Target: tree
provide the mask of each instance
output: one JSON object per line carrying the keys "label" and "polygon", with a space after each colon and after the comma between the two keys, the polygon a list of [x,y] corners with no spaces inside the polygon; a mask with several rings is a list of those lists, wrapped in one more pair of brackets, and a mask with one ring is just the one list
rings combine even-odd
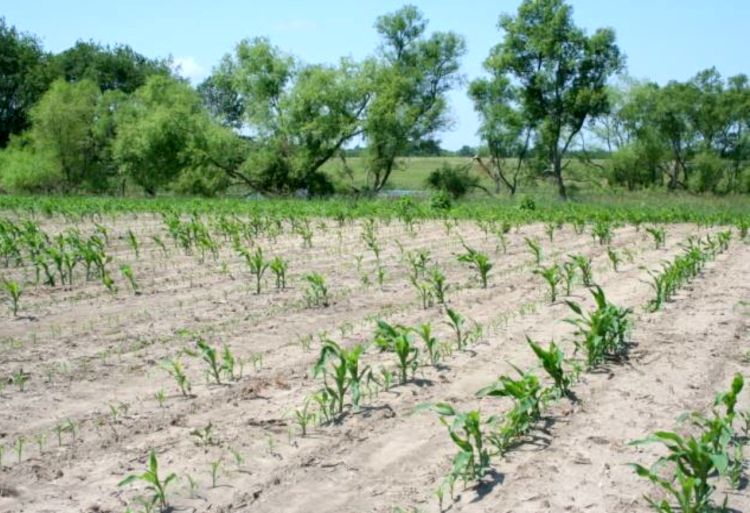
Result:
{"label": "tree", "polygon": [[247,184],[257,190],[286,194],[302,187],[314,194],[332,192],[332,185],[320,169],[322,165],[341,151],[344,144],[361,133],[361,122],[370,97],[364,67],[343,59],[337,66],[323,65],[303,65],[291,56],[286,55],[264,38],[240,41],[233,55],[226,55],[209,80],[224,91],[231,93],[242,106],[242,125],[249,135],[251,149],[243,165],[230,173],[231,177]]}
{"label": "tree", "polygon": [[[472,81],[469,87],[469,95],[480,118],[480,126],[478,133],[486,145],[490,160],[486,164],[480,155],[475,154],[474,159],[480,168],[495,184],[495,194],[499,193],[503,184],[507,187],[511,197],[516,192],[523,163],[527,155],[533,129],[518,108],[518,92],[505,74],[493,74],[491,78],[483,78]],[[489,73],[493,73],[492,65],[485,63]]]}
{"label": "tree", "polygon": [[[166,76],[153,75],[117,113],[117,134],[113,149],[114,157],[122,174],[129,177],[150,195],[154,195],[158,190],[182,177],[181,191],[205,193],[212,182],[216,186],[223,186],[225,182],[216,182],[215,173],[223,157],[216,155],[221,151],[220,144],[224,144],[222,137],[237,137],[230,132],[221,132],[220,127],[214,126],[203,108],[199,96],[188,84]],[[181,177],[184,172],[190,176]]]}
{"label": "tree", "polygon": [[566,199],[567,193],[563,176],[563,158],[588,119],[596,117],[607,111],[609,104],[606,89],[607,79],[623,67],[623,58],[616,44],[614,31],[610,29],[599,29],[590,36],[573,24],[572,8],[562,0],[524,0],[520,6],[516,16],[502,15],[499,26],[505,33],[503,41],[491,51],[487,66],[497,76],[506,75],[520,87],[520,103],[523,113],[535,126],[561,197]]}
{"label": "tree", "polygon": [[[31,110],[30,115],[33,125],[29,136],[34,146],[34,151],[51,156],[64,178],[63,187],[68,190],[84,187],[90,190],[106,190],[109,173],[112,169],[108,151],[111,134],[111,109],[104,105],[105,99],[95,83],[87,79],[73,84],[58,79]],[[106,101],[113,100],[108,95]]]}
{"label": "tree", "polygon": [[29,126],[29,111],[48,87],[51,81],[47,68],[48,57],[35,37],[28,34],[18,32],[14,27],[7,25],[4,18],[0,18],[0,148],[5,148],[12,134],[19,134]]}
{"label": "tree", "polygon": [[[231,85],[231,73],[222,73],[224,74],[210,76],[206,79],[198,86],[197,90],[201,97],[204,105],[210,114],[223,125],[229,127],[236,129],[240,129],[242,125],[242,119],[245,108],[243,100],[237,90]],[[226,65],[231,68],[231,61]]]}
{"label": "tree", "polygon": [[429,38],[425,36],[427,21],[417,7],[408,5],[393,13],[382,16],[377,19],[375,26],[382,39],[378,59],[372,70],[372,89],[374,94],[369,106],[364,126],[364,134],[368,145],[367,163],[368,185],[373,191],[379,191],[384,187],[396,166],[396,158],[404,153],[406,149],[449,125],[446,94],[459,80],[459,59],[466,52],[463,38],[451,32],[435,32]]}
{"label": "tree", "polygon": [[153,75],[170,75],[169,61],[148,58],[136,52],[130,47],[126,45],[106,46],[93,42],[78,41],[74,46],[52,57],[51,66],[57,74],[69,82],[75,82],[83,80],[90,80],[97,84],[102,91],[115,90],[131,93],[144,85],[149,77]]}

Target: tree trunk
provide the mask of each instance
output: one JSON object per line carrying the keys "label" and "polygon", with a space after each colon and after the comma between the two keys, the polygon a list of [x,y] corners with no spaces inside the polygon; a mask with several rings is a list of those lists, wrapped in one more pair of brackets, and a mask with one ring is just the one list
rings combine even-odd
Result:
{"label": "tree trunk", "polygon": [[558,192],[561,199],[566,200],[568,199],[567,192],[563,177],[562,170],[562,159],[560,155],[555,156],[553,166],[554,166],[553,170],[555,177],[557,181],[558,188]]}

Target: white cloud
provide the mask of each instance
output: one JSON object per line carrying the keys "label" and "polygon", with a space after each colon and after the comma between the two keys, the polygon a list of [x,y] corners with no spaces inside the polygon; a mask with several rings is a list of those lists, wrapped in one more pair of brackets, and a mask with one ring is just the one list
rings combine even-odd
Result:
{"label": "white cloud", "polygon": [[174,59],[173,70],[179,75],[189,80],[194,84],[203,80],[208,74],[206,69],[197,62],[193,57],[188,56],[186,57],[178,57]]}

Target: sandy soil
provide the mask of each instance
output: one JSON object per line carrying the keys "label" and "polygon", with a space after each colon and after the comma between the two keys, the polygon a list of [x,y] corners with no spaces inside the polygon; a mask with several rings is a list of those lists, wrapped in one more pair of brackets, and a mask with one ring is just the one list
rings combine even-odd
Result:
{"label": "sandy soil", "polygon": [[[134,296],[120,278],[116,295],[81,279],[68,288],[27,287],[18,318],[0,312],[0,368],[5,376],[22,369],[31,376],[23,391],[10,383],[1,390],[0,441],[5,447],[0,475],[0,510],[17,512],[125,511],[144,486],[117,487],[126,474],[144,471],[149,450],[157,451],[162,472],[176,472],[180,480],[169,488],[170,503],[179,511],[391,511],[396,508],[438,511],[434,491],[448,470],[454,450],[446,432],[433,413],[413,411],[423,402],[449,401],[460,409],[479,407],[485,415],[501,413],[508,404],[496,399],[475,399],[475,392],[515,365],[525,368],[537,365],[524,337],[545,341],[554,338],[568,354],[572,352],[572,327],[563,321],[570,312],[562,300],[550,305],[541,279],[530,272],[534,266],[523,237],[537,238],[544,248],[544,262],[551,263],[579,253],[594,257],[594,277],[614,303],[635,308],[630,361],[585,375],[575,390],[580,402],[555,402],[531,442],[494,461],[493,482],[460,492],[456,502],[445,502],[454,511],[587,511],[648,511],[642,495],[654,489],[633,473],[626,463],[654,461],[655,450],[627,444],[658,429],[671,429],[682,412],[709,407],[715,393],[726,387],[735,371],[748,372],[750,304],[750,246],[736,242],[659,313],[643,312],[651,293],[645,270],[678,253],[682,240],[707,230],[687,225],[668,226],[667,248],[657,250],[642,229],[617,227],[612,246],[625,257],[618,272],[611,270],[605,248],[566,225],[550,244],[540,224],[511,230],[506,253],[474,223],[461,223],[449,233],[440,222],[418,223],[413,234],[397,221],[377,228],[387,274],[383,287],[362,284],[362,273],[375,282],[375,258],[361,240],[361,226],[314,225],[313,248],[302,248],[301,238],[287,231],[275,240],[257,240],[267,256],[282,255],[290,261],[289,288],[276,292],[269,273],[263,293],[257,296],[243,261],[224,242],[217,261],[184,254],[170,243],[170,256],[163,255],[149,236],[170,240],[159,218],[142,216],[107,220],[115,266],[131,264],[143,293]],[[421,366],[414,381],[377,394],[360,412],[347,414],[339,424],[314,428],[308,436],[301,437],[292,413],[321,385],[310,373],[324,335],[347,345],[371,340],[377,318],[412,326],[429,321],[442,341],[451,337],[442,307],[423,309],[409,279],[403,251],[428,249],[449,279],[448,305],[484,327],[484,337],[465,352],[454,352],[437,368]],[[243,377],[224,385],[207,385],[203,363],[182,353],[200,336],[246,360]],[[471,271],[454,257],[462,250],[461,241],[490,254],[495,265],[488,289],[480,289]],[[303,275],[314,271],[326,276],[334,301],[329,308],[309,308],[304,300]],[[180,357],[193,384],[193,397],[183,398],[160,362]],[[395,356],[370,350],[364,358],[367,365],[395,367]],[[738,511],[750,510],[748,492],[732,491],[729,504]],[[141,257],[136,259],[125,240],[129,228],[142,240]],[[204,444],[191,432],[212,424],[213,442]],[[76,425],[75,433],[63,432],[60,446],[54,428],[69,420]],[[54,233],[71,225],[60,220],[44,221],[44,228]],[[590,306],[589,292],[577,284],[573,299]],[[27,440],[19,462],[13,446],[21,436]],[[215,488],[210,474],[213,461],[219,464]],[[161,389],[167,397],[161,405],[154,395]],[[313,337],[309,351],[300,342]],[[37,440],[47,434],[40,450]]]}

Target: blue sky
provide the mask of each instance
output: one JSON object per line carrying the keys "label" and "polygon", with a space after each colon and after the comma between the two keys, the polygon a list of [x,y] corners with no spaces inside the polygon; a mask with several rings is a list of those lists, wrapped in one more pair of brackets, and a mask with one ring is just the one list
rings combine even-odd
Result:
{"label": "blue sky", "polygon": [[[335,62],[341,55],[361,58],[371,54],[379,43],[372,24],[377,16],[397,9],[406,2],[386,0],[282,0],[268,1],[192,0],[64,1],[5,0],[0,11],[8,23],[40,37],[46,49],[57,52],[69,47],[79,39],[111,43],[127,43],[137,51],[152,57],[171,56],[182,65],[183,74],[195,80],[205,77],[219,58],[244,37],[268,36],[276,45],[308,62]],[[750,71],[747,58],[750,15],[750,0],[572,0],[576,24],[592,31],[601,26],[614,27],[621,50],[626,54],[629,74],[636,78],[647,78],[663,83],[671,79],[686,80],[700,70],[714,65],[725,76]],[[429,28],[435,30],[452,30],[466,37],[468,52],[463,61],[462,73],[469,79],[482,74],[481,65],[489,50],[501,37],[496,27],[499,14],[514,12],[520,0],[415,1],[410,2],[419,7],[430,21]],[[464,144],[476,144],[477,119],[463,88],[450,95],[454,128],[440,135],[444,147],[454,150]]]}

